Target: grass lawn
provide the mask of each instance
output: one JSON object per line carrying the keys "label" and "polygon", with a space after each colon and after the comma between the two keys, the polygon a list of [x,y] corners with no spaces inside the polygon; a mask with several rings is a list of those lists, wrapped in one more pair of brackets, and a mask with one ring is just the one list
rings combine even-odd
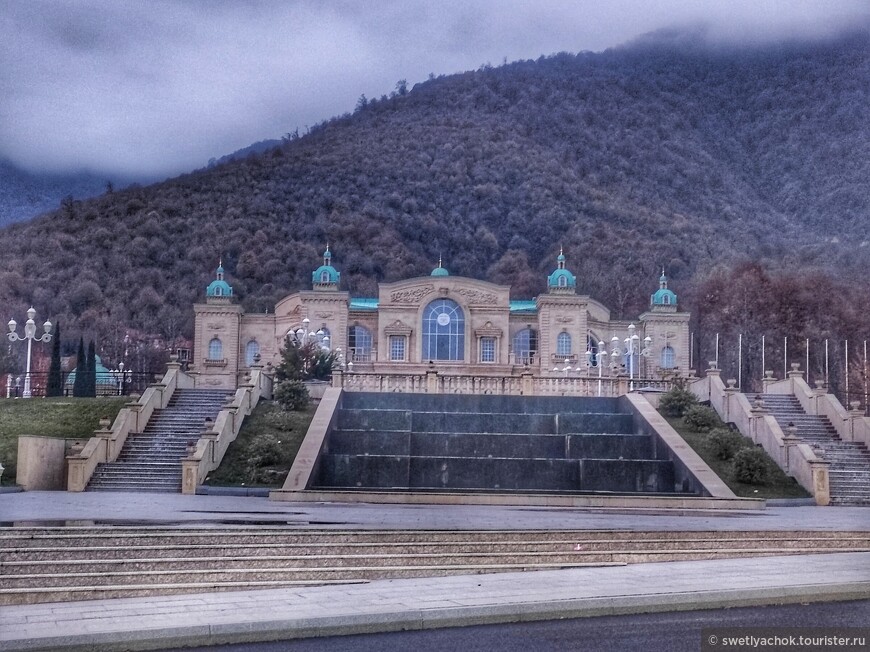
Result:
{"label": "grass lawn", "polygon": [[264,401],[259,403],[252,413],[245,419],[236,440],[229,447],[219,468],[211,472],[204,482],[208,486],[247,486],[277,488],[281,487],[300,447],[316,409],[316,404],[311,403],[305,411],[285,412],[273,401]]}
{"label": "grass lawn", "polygon": [[[770,468],[769,481],[764,485],[750,485],[739,482],[735,479],[731,460],[722,460],[716,457],[715,453],[706,433],[699,433],[687,427],[681,418],[675,418],[665,417],[670,424],[703,459],[737,496],[743,497],[768,498],[802,498],[811,496],[794,479],[787,475],[767,456],[768,464]],[[750,439],[744,438],[748,447],[755,446]]]}
{"label": "grass lawn", "polygon": [[122,407],[130,401],[129,397],[75,398],[60,397],[56,398],[0,399],[0,462],[5,468],[2,478],[3,485],[12,485],[15,481],[17,454],[17,440],[20,435],[33,435],[75,439],[88,439],[99,426],[99,421],[102,416],[107,416],[113,420]]}

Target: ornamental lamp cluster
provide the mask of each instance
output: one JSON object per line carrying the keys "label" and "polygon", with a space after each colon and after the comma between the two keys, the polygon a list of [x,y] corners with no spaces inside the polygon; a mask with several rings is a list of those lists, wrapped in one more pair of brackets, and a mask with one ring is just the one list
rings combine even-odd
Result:
{"label": "ornamental lamp cluster", "polygon": [[32,345],[33,341],[42,342],[50,342],[52,337],[51,333],[52,325],[50,321],[46,320],[42,325],[44,333],[37,336],[37,326],[35,322],[36,311],[32,306],[27,312],[28,318],[24,326],[24,335],[19,335],[16,331],[17,323],[13,318],[7,323],[9,331],[7,335],[10,342],[15,342],[25,340],[27,341],[27,353],[25,379],[23,398],[29,398],[32,396],[31,389],[31,371]]}

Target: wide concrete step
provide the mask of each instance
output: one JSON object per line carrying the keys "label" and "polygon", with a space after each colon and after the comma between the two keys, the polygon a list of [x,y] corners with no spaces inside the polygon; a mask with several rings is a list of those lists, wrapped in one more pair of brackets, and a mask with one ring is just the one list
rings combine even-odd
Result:
{"label": "wide concrete step", "polygon": [[716,532],[527,531],[360,531],[300,530],[296,528],[141,528],[83,527],[79,528],[7,528],[0,531],[0,604],[166,594],[182,592],[363,581],[377,579],[575,567],[692,559],[709,559],[816,552],[870,550],[870,532]]}
{"label": "wide concrete step", "polygon": [[25,565],[31,562],[49,564],[80,563],[103,560],[115,563],[152,562],[167,559],[175,561],[188,559],[204,563],[219,558],[234,559],[285,558],[323,558],[379,556],[387,558],[408,555],[428,555],[439,556],[469,554],[572,554],[579,552],[613,552],[701,550],[748,548],[759,550],[770,548],[803,550],[836,549],[852,550],[870,546],[870,536],[844,536],[837,539],[825,538],[781,538],[747,537],[696,539],[604,539],[598,540],[570,539],[547,541],[387,542],[282,543],[127,545],[123,547],[99,545],[99,540],[91,541],[92,545],[12,547],[3,551],[0,573],[8,566]]}

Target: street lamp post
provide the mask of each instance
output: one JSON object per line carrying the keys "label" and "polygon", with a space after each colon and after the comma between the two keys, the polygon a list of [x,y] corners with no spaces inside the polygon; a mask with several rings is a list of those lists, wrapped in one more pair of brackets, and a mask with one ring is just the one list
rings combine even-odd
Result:
{"label": "street lamp post", "polygon": [[117,381],[117,396],[127,395],[127,384],[131,381],[126,370],[124,362],[119,362],[118,367],[114,374]]}
{"label": "street lamp post", "polygon": [[[597,395],[599,398],[602,394],[602,375],[604,363],[607,355],[606,348],[606,343],[600,340],[597,344],[597,350],[595,354],[595,365],[598,369],[598,384]],[[591,349],[587,349],[585,353],[586,358],[587,378],[591,376],[591,372],[593,353]]]}
{"label": "street lamp post", "polygon": [[48,342],[52,339],[51,332],[52,324],[48,319],[43,323],[44,334],[36,336],[37,328],[34,319],[36,315],[35,309],[32,306],[27,312],[28,319],[24,327],[24,336],[19,336],[16,331],[17,324],[13,318],[8,323],[9,332],[7,335],[8,339],[13,342],[27,339],[27,357],[23,398],[31,398],[31,365],[32,343],[34,340],[40,342]]}
{"label": "street lamp post", "polygon": [[635,364],[634,366],[635,354],[637,351],[637,345],[639,337],[636,333],[636,327],[632,322],[628,327],[629,336],[624,341],[626,349],[626,352],[629,358],[628,362],[629,370],[630,386],[629,384],[630,391],[634,391],[634,380]]}

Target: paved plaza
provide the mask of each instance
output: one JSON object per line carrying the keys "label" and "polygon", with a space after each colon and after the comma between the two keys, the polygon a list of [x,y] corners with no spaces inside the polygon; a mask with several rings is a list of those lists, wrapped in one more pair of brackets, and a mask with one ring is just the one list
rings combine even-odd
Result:
{"label": "paved plaza", "polygon": [[[616,567],[374,581],[360,584],[136,598],[0,607],[0,650],[121,649],[162,649],[176,646],[504,622],[762,604],[870,598],[870,552],[638,564]],[[870,530],[870,508],[774,507],[759,512],[637,512],[520,507],[301,504],[270,502],[266,498],[161,494],[74,494],[59,492],[0,494],[0,519],[4,524],[169,523],[265,523],[318,528],[485,529],[780,530]]]}

